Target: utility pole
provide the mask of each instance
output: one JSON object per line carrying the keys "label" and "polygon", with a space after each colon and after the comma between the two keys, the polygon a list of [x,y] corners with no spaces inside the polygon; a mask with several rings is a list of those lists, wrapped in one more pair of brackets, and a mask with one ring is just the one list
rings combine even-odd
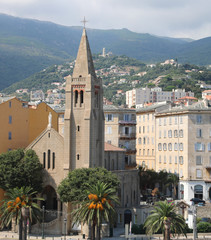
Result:
{"label": "utility pole", "polygon": [[196,240],[198,238],[197,231],[197,224],[196,226],[197,220],[197,212],[196,207],[194,202],[192,207],[193,221],[193,240]]}

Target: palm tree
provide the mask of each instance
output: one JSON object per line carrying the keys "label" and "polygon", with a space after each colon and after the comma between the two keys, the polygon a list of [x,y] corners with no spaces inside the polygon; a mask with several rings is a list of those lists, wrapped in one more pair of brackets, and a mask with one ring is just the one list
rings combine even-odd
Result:
{"label": "palm tree", "polygon": [[158,201],[154,207],[154,210],[151,211],[151,213],[146,220],[144,224],[144,226],[146,229],[146,233],[150,235],[151,235],[161,230],[164,236],[164,240],[170,240],[170,234],[172,233],[173,235],[178,234],[182,234],[186,236],[186,234],[185,230],[186,224],[184,219],[182,215],[176,213],[176,207],[174,203],[169,203],[166,201],[160,201],[159,203]]}
{"label": "palm tree", "polygon": [[170,184],[173,188],[173,199],[175,199],[177,195],[177,188],[179,180],[179,179],[178,175],[171,173],[168,174],[167,182],[166,186],[170,186]]}
{"label": "palm tree", "polygon": [[97,182],[95,186],[89,186],[89,188],[87,191],[87,196],[85,200],[79,203],[79,207],[74,211],[73,212],[72,217],[73,215],[73,222],[74,224],[83,223],[91,224],[92,228],[92,234],[91,232],[92,238],[94,240],[95,238],[95,228],[97,225],[97,239],[100,240],[100,226],[103,220],[107,222],[112,221],[115,215],[114,203],[119,203],[118,198],[116,194],[116,190],[109,185],[110,184],[105,184],[102,182]]}
{"label": "palm tree", "polygon": [[5,195],[6,197],[3,201],[3,203],[0,209],[0,213],[1,229],[5,226],[9,226],[14,218],[17,225],[18,223],[19,225],[19,240],[23,240],[22,239],[26,240],[27,234],[27,219],[29,219],[32,223],[32,220],[37,221],[41,220],[41,210],[37,203],[35,201],[39,200],[43,200],[44,199],[34,197],[37,192],[32,191],[32,187],[23,187],[21,188],[15,188],[11,190],[8,190]]}

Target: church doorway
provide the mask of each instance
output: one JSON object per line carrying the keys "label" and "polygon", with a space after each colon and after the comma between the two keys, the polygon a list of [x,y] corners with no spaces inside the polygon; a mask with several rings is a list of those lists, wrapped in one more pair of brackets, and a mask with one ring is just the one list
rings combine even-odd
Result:
{"label": "church doorway", "polygon": [[124,226],[126,224],[130,224],[130,223],[132,220],[132,214],[130,210],[128,209],[124,211]]}
{"label": "church doorway", "polygon": [[45,187],[41,196],[44,199],[43,204],[45,208],[45,222],[49,222],[57,218],[58,211],[57,213],[58,206],[57,201],[57,196],[56,192],[54,188],[48,185],[48,186]]}
{"label": "church doorway", "polygon": [[211,186],[209,189],[209,198],[211,201]]}

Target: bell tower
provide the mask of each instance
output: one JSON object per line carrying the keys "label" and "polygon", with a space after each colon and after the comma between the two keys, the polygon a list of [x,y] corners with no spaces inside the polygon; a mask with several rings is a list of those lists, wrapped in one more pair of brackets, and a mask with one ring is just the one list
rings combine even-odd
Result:
{"label": "bell tower", "polygon": [[91,52],[87,36],[85,27],[84,27],[72,77],[67,78],[66,83],[66,98],[64,134],[64,169],[68,170],[68,171],[83,167],[95,167],[104,165],[104,125],[103,102],[102,80],[96,76]]}

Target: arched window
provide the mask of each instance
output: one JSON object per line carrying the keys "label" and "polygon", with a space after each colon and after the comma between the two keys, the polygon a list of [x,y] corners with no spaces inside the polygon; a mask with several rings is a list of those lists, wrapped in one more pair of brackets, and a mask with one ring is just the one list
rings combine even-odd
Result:
{"label": "arched window", "polygon": [[142,143],[142,139],[140,138],[138,138],[138,143],[141,144]]}
{"label": "arched window", "polygon": [[77,160],[81,159],[80,158],[80,155],[78,153],[77,155]]}
{"label": "arched window", "polygon": [[84,102],[84,93],[82,89],[80,92],[80,105],[81,107]]}
{"label": "arched window", "polygon": [[181,130],[183,129],[179,130],[179,137],[182,138],[183,138],[183,130]]}
{"label": "arched window", "polygon": [[74,92],[75,96],[75,107],[77,105],[78,101],[78,91],[77,90]]}
{"label": "arched window", "polygon": [[184,199],[184,185],[182,183],[180,186],[180,198],[183,199]]}
{"label": "arched window", "polygon": [[162,144],[160,142],[158,145],[158,150],[161,151],[162,149]]}
{"label": "arched window", "polygon": [[43,168],[46,168],[46,153],[44,151],[43,156]]}
{"label": "arched window", "polygon": [[50,167],[51,155],[51,151],[49,149],[48,151],[48,170]]}
{"label": "arched window", "polygon": [[167,144],[165,142],[163,145],[163,150],[166,151],[167,149]]}
{"label": "arched window", "polygon": [[178,136],[178,134],[177,130],[174,130],[174,137],[177,138]]}
{"label": "arched window", "polygon": [[178,144],[176,142],[174,145],[174,150],[177,151],[178,149]]}
{"label": "arched window", "polygon": [[203,186],[201,185],[195,185],[194,188],[194,197],[196,198],[203,199]]}
{"label": "arched window", "polygon": [[172,143],[169,143],[168,146],[168,150],[171,151],[172,151]]}

